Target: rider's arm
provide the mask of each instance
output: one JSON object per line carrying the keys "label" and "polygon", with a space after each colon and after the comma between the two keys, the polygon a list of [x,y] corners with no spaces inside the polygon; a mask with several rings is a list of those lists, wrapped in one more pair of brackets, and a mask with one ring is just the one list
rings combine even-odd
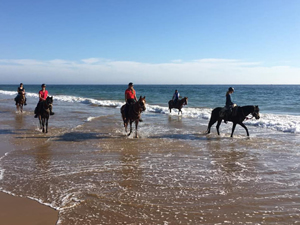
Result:
{"label": "rider's arm", "polygon": [[39,100],[42,101],[44,100],[41,95],[41,93],[39,93]]}

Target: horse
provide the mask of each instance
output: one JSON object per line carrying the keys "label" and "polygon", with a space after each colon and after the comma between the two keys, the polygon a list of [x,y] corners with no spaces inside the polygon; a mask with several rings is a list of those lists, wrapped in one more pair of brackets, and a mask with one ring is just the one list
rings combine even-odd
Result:
{"label": "horse", "polygon": [[171,114],[171,109],[174,108],[178,109],[179,110],[178,112],[178,116],[181,111],[181,115],[182,113],[181,108],[182,110],[183,105],[187,105],[188,101],[188,97],[185,97],[183,98],[179,100],[178,99],[176,103],[174,106],[174,101],[172,100],[171,99],[168,103],[170,112]]}
{"label": "horse", "polygon": [[[238,124],[243,127],[246,131],[248,137],[249,137],[249,133],[247,128],[243,123],[243,122],[249,114],[252,114],[252,118],[255,117],[255,119],[259,119],[260,117],[259,111],[259,107],[257,106],[248,105],[248,106],[237,107],[236,111],[235,111],[234,115],[229,115],[227,119],[226,120],[233,122],[231,137],[233,137],[233,135],[236,125]],[[223,107],[218,107],[214,109],[213,109],[206,133],[207,135],[208,133],[209,135],[211,126],[217,121],[218,121],[217,125],[216,126],[218,135],[220,135],[219,130],[220,125],[224,117],[220,115],[221,110],[223,110]]]}
{"label": "horse", "polygon": [[129,137],[132,132],[132,123],[135,122],[136,133],[135,137],[138,138],[137,130],[140,119],[141,113],[146,110],[146,108],[145,103],[146,105],[145,95],[144,97],[140,96],[139,100],[136,102],[128,106],[129,107],[128,111],[128,115],[126,118],[126,114],[125,110],[126,104],[122,106],[120,111],[121,111],[122,118],[124,122],[125,131],[127,134],[127,130],[128,122],[130,123],[130,131],[128,135]]}
{"label": "horse", "polygon": [[21,94],[19,95],[15,98],[17,111],[20,111],[22,114],[23,110],[23,106],[25,102],[25,94]]}
{"label": "horse", "polygon": [[39,109],[38,116],[40,127],[41,128],[43,133],[48,133],[48,122],[50,114],[50,107],[52,108],[53,101],[53,97],[49,97],[49,95],[46,99],[46,100],[40,102],[39,104],[41,104]]}

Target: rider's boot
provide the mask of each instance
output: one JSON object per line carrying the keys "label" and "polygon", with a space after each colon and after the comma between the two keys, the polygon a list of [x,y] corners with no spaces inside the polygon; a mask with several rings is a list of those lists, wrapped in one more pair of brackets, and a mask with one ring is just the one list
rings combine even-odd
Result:
{"label": "rider's boot", "polygon": [[224,117],[224,122],[226,125],[228,121],[228,117],[227,113]]}
{"label": "rider's boot", "polygon": [[54,115],[56,113],[52,112],[52,107],[49,108],[50,114],[50,115]]}

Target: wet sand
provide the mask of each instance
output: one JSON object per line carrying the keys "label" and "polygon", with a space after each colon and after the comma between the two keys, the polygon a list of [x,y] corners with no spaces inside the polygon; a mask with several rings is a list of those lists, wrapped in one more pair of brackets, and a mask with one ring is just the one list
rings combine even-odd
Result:
{"label": "wet sand", "polygon": [[92,108],[96,115],[91,119],[85,108],[71,113],[59,114],[59,104],[54,118],[50,121],[49,134],[43,134],[36,129],[37,121],[33,119],[32,113],[17,116],[14,112],[4,112],[6,120],[0,119],[0,138],[6,142],[6,149],[11,149],[11,153],[1,160],[1,169],[5,169],[4,178],[1,183],[1,187],[17,195],[33,197],[59,210],[59,225],[134,224],[270,224],[286,225],[299,223],[299,180],[300,168],[298,136],[286,135],[277,132],[273,133],[250,127],[251,138],[246,138],[244,129],[237,128],[235,138],[229,138],[231,125],[222,125],[222,135],[217,137],[215,127],[209,136],[199,134],[207,127],[200,126],[193,120],[176,116],[143,115],[144,122],[139,125],[139,139],[125,136],[118,109],[108,108]]}
{"label": "wet sand", "polygon": [[[55,210],[47,206],[41,204],[36,201],[27,198],[19,197],[14,196],[6,193],[0,192],[0,212],[1,224],[6,225],[55,225],[58,219],[58,211]],[[12,151],[16,148],[11,142],[11,136],[14,131],[7,126],[6,122],[1,121],[0,126],[0,158],[4,156],[4,154]]]}

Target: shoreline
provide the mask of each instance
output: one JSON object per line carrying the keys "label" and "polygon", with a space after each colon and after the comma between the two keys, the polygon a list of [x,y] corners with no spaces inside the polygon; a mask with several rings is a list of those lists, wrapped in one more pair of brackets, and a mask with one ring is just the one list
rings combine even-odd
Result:
{"label": "shoreline", "polygon": [[[0,193],[0,212],[1,224],[10,225],[53,225],[57,224],[59,212],[52,208],[36,201],[25,197],[21,197],[15,196],[5,192],[2,190]],[[15,129],[4,129],[7,127],[2,123],[0,126],[0,141],[1,145],[0,152],[0,158],[5,156],[5,154],[15,150],[15,147],[11,140],[10,134],[11,136],[14,130]],[[5,178],[5,172],[4,174],[4,180]]]}

